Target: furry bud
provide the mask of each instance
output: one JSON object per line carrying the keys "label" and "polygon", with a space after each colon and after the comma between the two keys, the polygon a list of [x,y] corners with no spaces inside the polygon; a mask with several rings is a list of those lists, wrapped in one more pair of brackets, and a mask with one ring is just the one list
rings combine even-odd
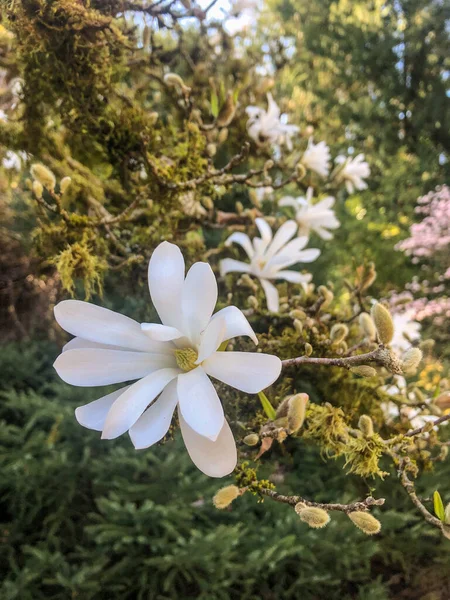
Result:
{"label": "furry bud", "polygon": [[367,365],[361,365],[359,366],[351,367],[350,371],[362,377],[373,377],[377,375],[377,371],[374,368]]}
{"label": "furry bud", "polygon": [[227,140],[229,131],[228,128],[222,128],[218,136],[218,142],[221,144],[225,142]]}
{"label": "furry bud", "polygon": [[238,487],[234,485],[230,485],[220,489],[213,498],[213,503],[216,508],[220,509],[224,509],[228,507],[240,494]]}
{"label": "furry bud", "polygon": [[363,291],[370,287],[375,280],[377,276],[374,263],[372,261],[368,266],[367,271],[362,281],[360,286],[360,290]]}
{"label": "furry bud", "polygon": [[321,309],[326,309],[332,302],[334,298],[334,296],[333,292],[323,285],[322,285],[318,287],[318,292],[320,293],[324,300],[321,305]]}
{"label": "furry bud", "polygon": [[368,512],[357,511],[347,514],[353,523],[367,535],[373,535],[379,533],[381,529],[381,523],[374,517]]}
{"label": "furry bud", "polygon": [[298,319],[294,319],[294,320],[293,324],[296,332],[300,335],[302,334],[303,328],[302,322]]}
{"label": "furry bud", "polygon": [[56,184],[56,179],[54,174],[48,168],[43,165],[39,163],[34,163],[31,167],[30,171],[33,179],[41,183],[43,187],[53,192]]}
{"label": "furry bud", "polygon": [[288,397],[284,398],[277,408],[276,411],[276,415],[277,419],[287,417],[289,404],[289,400],[291,399],[291,396],[286,396]]}
{"label": "furry bud", "polygon": [[322,528],[328,524],[330,520],[329,514],[324,510],[320,508],[314,507],[309,507],[300,502],[295,507],[295,511],[299,516],[301,520],[307,524],[312,528]]}
{"label": "furry bud", "polygon": [[244,207],[242,203],[243,202],[237,201],[235,204],[235,208],[237,213],[241,215],[244,210]]}
{"label": "furry bud", "polygon": [[445,509],[444,518],[444,523],[448,525],[450,525],[450,503],[448,503]]}
{"label": "furry bud", "polygon": [[423,356],[422,351],[418,348],[414,347],[409,349],[403,356],[402,367],[405,372],[411,371],[416,369],[421,361]]}
{"label": "furry bud", "polygon": [[289,433],[296,433],[302,426],[305,418],[306,408],[309,400],[309,396],[305,393],[300,393],[293,396],[289,399],[288,406],[287,414],[288,420],[288,427]]}
{"label": "furry bud", "polygon": [[307,316],[305,312],[299,309],[293,309],[289,314],[289,316],[293,319],[298,319],[302,320],[306,319],[306,315]]}
{"label": "furry bud", "polygon": [[349,331],[347,326],[344,324],[339,324],[341,323],[333,325],[330,331],[330,338],[333,343],[338,344],[344,340],[347,336]]}
{"label": "furry bud", "polygon": [[371,312],[371,316],[374,322],[381,343],[387,345],[392,341],[394,334],[394,326],[392,318],[389,310],[379,303],[376,303],[372,308]]}
{"label": "furry bud", "polygon": [[41,182],[37,180],[34,180],[32,184],[32,190],[34,194],[37,199],[41,199],[43,194],[43,186]]}
{"label": "furry bud", "polygon": [[250,295],[247,299],[248,306],[256,310],[258,308],[259,304],[259,303],[257,299],[254,295]]}
{"label": "furry bud", "polygon": [[377,330],[373,321],[369,314],[363,311],[359,316],[359,324],[363,332],[368,339],[373,340],[375,339]]}
{"label": "furry bud", "polygon": [[157,121],[159,117],[159,116],[158,112],[154,111],[153,111],[149,113],[147,118],[150,125],[154,125]]}
{"label": "furry bud", "polygon": [[274,167],[274,161],[271,159],[270,159],[266,161],[263,168],[265,172],[269,171],[270,170]]}
{"label": "furry bud", "polygon": [[164,81],[168,87],[176,87],[180,88],[183,93],[186,94],[190,93],[191,89],[190,87],[186,86],[182,78],[178,75],[174,73],[170,72],[164,76]]}
{"label": "furry bud", "polygon": [[358,422],[358,426],[362,433],[363,433],[364,437],[369,437],[373,436],[374,432],[373,427],[373,422],[370,416],[366,415],[361,415]]}
{"label": "furry bud", "polygon": [[306,356],[311,356],[312,352],[313,352],[313,348],[311,344],[309,343],[305,343],[304,352]]}
{"label": "furry bud", "polygon": [[207,210],[212,210],[214,207],[214,203],[210,196],[206,196],[202,198],[202,203]]}
{"label": "furry bud", "polygon": [[71,179],[69,176],[65,177],[60,181],[60,190],[61,194],[64,194],[70,185],[72,180]]}
{"label": "furry bud", "polygon": [[211,143],[209,143],[206,147],[206,151],[208,155],[208,156],[212,157],[215,156],[215,155],[217,151],[217,147],[215,144]]}
{"label": "furry bud", "polygon": [[251,433],[244,437],[243,442],[248,446],[252,447],[258,444],[259,440],[259,436],[255,433]]}
{"label": "furry bud", "polygon": [[236,108],[232,92],[228,90],[226,99],[224,104],[221,109],[216,122],[219,127],[225,127],[229,125],[235,116]]}

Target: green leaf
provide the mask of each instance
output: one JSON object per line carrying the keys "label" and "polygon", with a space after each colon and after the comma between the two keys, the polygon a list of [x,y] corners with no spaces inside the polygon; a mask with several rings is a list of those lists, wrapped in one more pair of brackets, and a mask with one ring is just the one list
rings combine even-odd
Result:
{"label": "green leaf", "polygon": [[258,393],[259,397],[264,411],[267,417],[271,420],[275,420],[276,416],[276,412],[274,408],[271,404],[266,395],[262,391]]}
{"label": "green leaf", "polygon": [[438,491],[435,491],[433,495],[434,509],[434,511],[437,517],[443,522],[445,521],[445,512],[443,503],[440,495]]}
{"label": "green leaf", "polygon": [[214,118],[218,117],[219,111],[219,106],[218,97],[214,89],[211,92],[211,97],[210,101],[211,107],[211,113]]}

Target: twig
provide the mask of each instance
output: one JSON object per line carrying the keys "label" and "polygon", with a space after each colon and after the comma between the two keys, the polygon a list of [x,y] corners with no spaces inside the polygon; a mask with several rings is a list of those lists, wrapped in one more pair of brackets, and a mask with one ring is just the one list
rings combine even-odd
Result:
{"label": "twig", "polygon": [[336,358],[318,358],[303,356],[287,359],[282,361],[282,368],[304,364],[311,364],[331,366],[335,366],[349,369],[353,366],[365,364],[368,362],[375,362],[382,365],[386,364],[380,352],[380,347],[373,351],[368,353],[348,357]]}
{"label": "twig", "polygon": [[425,425],[421,427],[408,432],[405,435],[405,437],[411,437],[422,433],[430,428],[432,428],[450,420],[450,414],[448,414],[441,417],[440,417],[433,422],[429,422]]}
{"label": "twig", "polygon": [[300,496],[288,496],[280,494],[273,490],[263,488],[259,491],[264,495],[267,496],[278,502],[285,503],[294,506],[298,503],[304,503],[305,505],[320,508],[329,511],[336,511],[343,512],[347,514],[357,511],[366,511],[375,506],[381,506],[385,503],[385,499],[383,498],[376,499],[370,496],[362,501],[357,501],[349,504],[329,503],[321,503],[309,501]]}

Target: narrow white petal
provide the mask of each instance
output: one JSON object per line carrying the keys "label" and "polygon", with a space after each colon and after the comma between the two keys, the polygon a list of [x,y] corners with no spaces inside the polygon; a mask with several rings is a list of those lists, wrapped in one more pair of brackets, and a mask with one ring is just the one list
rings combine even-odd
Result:
{"label": "narrow white petal", "polygon": [[301,250],[307,245],[308,241],[308,236],[303,235],[296,238],[285,245],[279,252],[276,256],[278,256],[282,254],[285,255],[291,254],[295,254]]}
{"label": "narrow white petal", "polygon": [[104,349],[75,349],[62,353],[58,357],[53,365],[61,379],[69,384],[83,387],[108,385],[141,378],[158,369],[176,366],[175,356],[151,354],[142,352],[134,352]]}
{"label": "narrow white petal", "polygon": [[269,224],[262,218],[256,218],[255,223],[260,233],[264,246],[267,246],[272,240],[272,230]]}
{"label": "narrow white petal", "polygon": [[130,386],[126,386],[115,391],[101,398],[82,406],[76,408],[75,412],[75,416],[79,424],[89,429],[102,432],[108,412],[114,403]]}
{"label": "narrow white petal", "polygon": [[281,198],[278,203],[279,208],[280,207],[291,207],[295,209],[296,211],[298,208],[298,202],[294,197],[286,196],[288,197]]}
{"label": "narrow white petal", "polygon": [[178,402],[177,391],[177,383],[174,379],[166,387],[161,394],[156,400],[139,418],[129,431],[130,437],[133,444],[136,449],[147,448],[156,443],[164,437],[169,429],[174,411]]}
{"label": "narrow white petal", "polygon": [[237,461],[237,453],[236,446],[232,432],[226,420],[225,419],[221,430],[215,442],[198,434],[187,424],[179,410],[179,416],[181,432],[186,448],[191,459],[198,469],[208,476],[219,478],[229,475],[235,468]]}
{"label": "narrow white petal", "polygon": [[278,230],[275,235],[272,242],[268,248],[265,255],[266,260],[270,260],[279,250],[285,246],[290,239],[294,236],[297,230],[298,226],[296,222],[292,220],[289,220],[282,225]]}
{"label": "narrow white petal", "polygon": [[142,323],[141,326],[142,331],[151,339],[157,341],[170,341],[181,338],[184,335],[177,329],[173,327],[168,326],[159,324],[147,323]]}
{"label": "narrow white petal", "polygon": [[218,292],[216,279],[210,266],[206,263],[198,262],[193,265],[188,272],[183,286],[181,299],[183,318],[183,330],[190,338],[195,345],[199,342],[200,334],[205,329],[209,322],[216,304]]}
{"label": "narrow white petal", "polygon": [[283,279],[289,282],[294,283],[301,284],[309,282],[311,279],[311,274],[305,274],[294,271],[288,270],[282,270],[277,273],[277,278]]}
{"label": "narrow white petal", "polygon": [[180,328],[181,324],[181,296],[184,279],[185,268],[184,259],[180,250],[177,246],[168,242],[162,242],[154,251],[149,262],[148,277],[150,294],[154,305],[160,317],[163,324],[175,327]]}
{"label": "narrow white petal", "polygon": [[149,339],[141,330],[139,323],[123,315],[90,303],[74,300],[65,300],[56,305],[54,309],[55,318],[61,327],[73,335],[97,343],[123,347],[132,350],[160,352],[164,351],[164,345]]}
{"label": "narrow white petal", "polygon": [[303,263],[307,263],[315,261],[319,256],[321,252],[319,249],[314,248],[310,248],[299,252],[299,262]]}
{"label": "narrow white petal", "polygon": [[212,318],[204,331],[200,337],[200,344],[196,364],[199,364],[217,350],[223,340],[226,328],[224,319],[219,318]]}
{"label": "narrow white petal", "polygon": [[325,229],[319,226],[314,228],[315,232],[324,240],[331,240],[333,237],[333,235]]}
{"label": "narrow white petal", "polygon": [[248,235],[240,232],[235,232],[229,236],[225,243],[225,246],[229,246],[233,243],[239,244],[245,251],[250,259],[254,256],[254,250]]}
{"label": "narrow white petal", "polygon": [[180,373],[180,369],[160,369],[137,382],[118,398],[111,408],[107,416],[102,434],[102,439],[113,439],[121,435],[130,429],[136,422],[148,406],[165,387],[172,380]]}
{"label": "narrow white petal", "polygon": [[62,352],[75,349],[85,349],[92,348],[103,349],[124,350],[126,351],[130,349],[124,347],[116,346],[109,344],[103,344],[95,342],[90,341],[79,337],[75,337],[63,346]]}
{"label": "narrow white petal", "polygon": [[240,309],[234,306],[228,306],[219,311],[212,317],[211,321],[220,318],[224,320],[225,324],[225,330],[223,340],[224,341],[240,336],[247,336],[251,338],[256,345],[258,345],[258,340],[249,322]]}
{"label": "narrow white petal", "polygon": [[260,281],[264,291],[266,298],[268,310],[271,312],[279,312],[279,296],[277,288],[266,279],[261,279]]}
{"label": "narrow white petal", "polygon": [[279,358],[273,355],[245,352],[216,352],[203,363],[203,367],[207,374],[215,378],[224,383],[247,393],[256,393],[271,385],[279,377],[281,370],[281,362]]}
{"label": "narrow white petal", "polygon": [[201,435],[212,439],[216,439],[223,425],[224,419],[224,413],[220,400],[214,387],[202,367],[197,368],[178,377],[178,385],[177,390],[180,408],[182,415],[191,428]]}
{"label": "narrow white petal", "polygon": [[227,273],[232,272],[251,273],[251,268],[249,264],[233,259],[227,258],[220,261],[220,272],[221,276],[225,276]]}

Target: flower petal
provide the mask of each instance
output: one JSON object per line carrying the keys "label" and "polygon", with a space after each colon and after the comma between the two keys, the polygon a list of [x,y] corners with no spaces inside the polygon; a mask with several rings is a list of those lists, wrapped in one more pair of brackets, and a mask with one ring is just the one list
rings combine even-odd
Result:
{"label": "flower petal", "polygon": [[286,197],[281,198],[278,203],[279,208],[280,207],[291,207],[295,209],[296,211],[298,208],[298,202],[295,198],[290,196],[286,196]]}
{"label": "flower petal", "polygon": [[181,338],[183,335],[179,330],[173,327],[168,326],[159,324],[147,323],[142,323],[141,326],[142,331],[151,339],[157,341],[170,341]]}
{"label": "flower petal", "polygon": [[225,330],[222,342],[238,336],[249,336],[255,344],[258,345],[258,340],[251,326],[241,310],[234,306],[227,306],[219,311],[212,317],[211,322],[219,318],[223,319],[225,323]]}
{"label": "flower petal", "polygon": [[237,453],[235,441],[230,428],[225,419],[221,430],[216,440],[214,441],[200,435],[188,425],[179,409],[179,416],[181,432],[186,448],[191,459],[198,469],[208,476],[213,477],[220,478],[230,474],[235,468],[237,461]]}
{"label": "flower petal", "polygon": [[147,448],[156,443],[164,437],[169,429],[174,411],[178,402],[177,391],[177,381],[173,380],[168,384],[159,397],[139,418],[129,431],[130,437],[133,444],[136,449],[140,449]]}
{"label": "flower petal", "polygon": [[227,273],[232,272],[251,273],[251,268],[249,264],[244,262],[229,258],[227,258],[220,261],[220,273],[223,278]]}
{"label": "flower petal", "polygon": [[183,256],[179,248],[175,245],[168,242],[163,242],[154,250],[149,263],[148,276],[149,288],[152,301],[160,317],[163,324],[175,327],[180,328],[182,324],[181,307],[181,298],[185,269],[185,265]]}
{"label": "flower petal", "polygon": [[222,405],[215,389],[202,367],[197,368],[178,377],[178,385],[177,390],[180,408],[182,414],[188,425],[198,433],[211,439],[216,439],[223,425],[224,419],[224,414]]}
{"label": "flower petal", "polygon": [[126,386],[115,391],[101,398],[82,406],[76,408],[75,412],[75,416],[79,424],[86,428],[98,431],[103,431],[105,420],[110,409],[114,403],[130,386]]}
{"label": "flower petal", "polygon": [[271,385],[279,377],[281,370],[281,362],[279,358],[273,355],[245,352],[217,352],[203,362],[203,367],[206,373],[222,382],[246,393],[256,393]]}
{"label": "flower petal", "polygon": [[123,394],[118,398],[111,408],[107,416],[102,434],[102,439],[113,439],[123,434],[133,426],[148,406],[165,387],[172,380],[180,373],[180,369],[161,369],[143,378],[134,384]]}
{"label": "flower petal", "polygon": [[275,235],[272,242],[265,253],[265,258],[268,262],[279,250],[285,246],[290,239],[294,236],[298,228],[297,223],[293,220],[289,220],[284,223],[278,230]]}
{"label": "flower petal", "polygon": [[302,273],[294,271],[288,270],[282,270],[277,273],[277,278],[283,279],[289,282],[293,283],[302,284],[310,282],[313,276],[309,273]]}
{"label": "flower petal", "polygon": [[272,230],[269,224],[262,218],[256,218],[255,223],[260,233],[265,248],[272,240]]}
{"label": "flower petal", "polygon": [[232,244],[232,243],[236,243],[240,245],[245,251],[250,259],[254,256],[254,250],[252,244],[248,235],[240,232],[235,232],[229,236],[225,243],[226,248]]}
{"label": "flower petal", "polygon": [[133,350],[152,352],[164,352],[167,346],[151,340],[141,331],[139,323],[123,315],[87,302],[72,300],[65,300],[56,305],[54,309],[55,318],[62,328],[73,335],[97,343],[123,347]]}
{"label": "flower petal", "polygon": [[271,312],[279,312],[279,296],[277,288],[266,279],[261,279],[260,282],[263,288],[266,298],[268,310]]}
{"label": "flower petal", "polygon": [[200,340],[200,344],[198,352],[198,357],[194,364],[199,364],[217,350],[223,340],[223,338],[226,328],[224,320],[220,318],[213,319],[212,318],[205,330],[201,335]]}
{"label": "flower petal", "polygon": [[152,354],[141,352],[134,352],[104,349],[76,349],[65,352],[58,356],[53,366],[62,380],[69,384],[84,387],[105,385],[138,379],[162,368],[172,367],[176,366],[175,356]]}
{"label": "flower petal", "polygon": [[79,337],[75,337],[63,346],[62,352],[75,349],[83,349],[94,348],[101,349],[124,350],[126,351],[130,349],[124,347],[116,346],[109,344],[103,344],[95,342],[90,341]]}
{"label": "flower petal", "polygon": [[210,320],[216,304],[218,292],[216,279],[210,266],[206,263],[198,262],[193,265],[188,272],[183,286],[181,299],[183,318],[183,331],[191,340],[196,345],[199,341],[201,332],[204,331]]}

